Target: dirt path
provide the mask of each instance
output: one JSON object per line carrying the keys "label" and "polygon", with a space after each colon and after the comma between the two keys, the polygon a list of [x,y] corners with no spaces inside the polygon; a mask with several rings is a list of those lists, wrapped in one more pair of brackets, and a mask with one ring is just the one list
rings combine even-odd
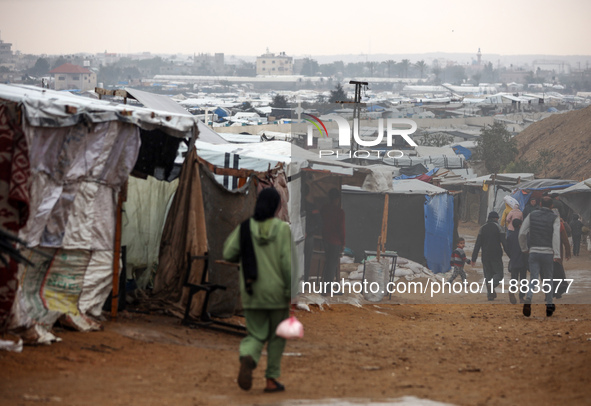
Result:
{"label": "dirt path", "polygon": [[[350,305],[312,306],[310,312],[297,312],[306,329],[305,339],[288,343],[283,361],[283,381],[288,391],[278,394],[263,394],[265,357],[255,373],[254,388],[249,392],[240,391],[236,383],[238,337],[205,329],[193,329],[180,325],[178,318],[124,312],[117,321],[106,321],[104,331],[88,334],[57,329],[56,333],[63,341],[50,346],[28,347],[21,353],[0,352],[0,405],[32,405],[40,403],[66,405],[227,405],[278,404],[291,400],[344,398],[376,401],[411,396],[459,405],[576,405],[591,404],[591,305],[558,305],[554,317],[546,318],[543,304],[534,304],[532,317],[524,318],[519,305],[491,304],[484,302],[480,304],[369,304],[359,307]],[[589,252],[582,250],[582,256],[567,264],[567,269],[591,269]]]}

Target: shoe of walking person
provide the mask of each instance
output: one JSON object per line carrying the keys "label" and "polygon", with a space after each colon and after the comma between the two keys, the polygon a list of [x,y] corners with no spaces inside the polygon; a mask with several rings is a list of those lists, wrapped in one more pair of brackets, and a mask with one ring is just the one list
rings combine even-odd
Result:
{"label": "shoe of walking person", "polygon": [[523,307],[523,315],[527,317],[530,317],[531,313],[531,303],[527,303],[529,302],[527,300]]}
{"label": "shoe of walking person", "polygon": [[547,317],[551,317],[555,311],[556,308],[554,304],[547,304],[546,307],[546,315]]}

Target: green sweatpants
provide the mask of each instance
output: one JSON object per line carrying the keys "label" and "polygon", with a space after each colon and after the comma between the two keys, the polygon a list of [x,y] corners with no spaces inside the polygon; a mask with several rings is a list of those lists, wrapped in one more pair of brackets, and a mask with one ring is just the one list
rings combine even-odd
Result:
{"label": "green sweatpants", "polygon": [[265,343],[267,343],[267,368],[265,374],[266,378],[279,378],[280,374],[280,367],[282,354],[285,346],[286,340],[280,337],[276,336],[275,331],[279,323],[283,320],[289,317],[289,308],[268,310],[266,309],[244,309],[245,321],[248,335],[241,341],[239,351],[241,356],[251,355],[257,366]]}

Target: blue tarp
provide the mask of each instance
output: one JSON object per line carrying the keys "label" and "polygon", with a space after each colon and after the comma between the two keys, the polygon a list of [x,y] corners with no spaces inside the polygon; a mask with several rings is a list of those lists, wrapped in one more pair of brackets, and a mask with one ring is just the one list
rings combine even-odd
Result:
{"label": "blue tarp", "polygon": [[228,112],[224,109],[220,107],[219,107],[214,110],[214,114],[215,114],[219,117],[217,118],[221,118],[229,116]]}
{"label": "blue tarp", "polygon": [[514,198],[519,202],[519,208],[522,212],[524,210],[527,203],[532,193],[531,192],[527,193],[524,191],[519,190],[517,191],[510,196]]}
{"label": "blue tarp", "polygon": [[[553,180],[548,181],[540,180],[535,180],[533,181],[527,181],[520,185],[518,185],[518,189],[510,195],[514,198],[519,202],[520,208],[523,211],[528,202],[533,191],[547,191],[551,194],[553,190],[561,190],[576,184],[569,181]],[[565,182],[561,184],[560,182]]]}
{"label": "blue tarp", "polygon": [[456,146],[452,146],[452,148],[456,154],[462,154],[465,158],[466,160],[470,160],[471,156],[472,156],[472,152],[468,149],[464,147],[459,145],[454,145]]}
{"label": "blue tarp", "polygon": [[367,106],[367,111],[369,112],[384,111],[385,109],[384,107],[377,105]]}
{"label": "blue tarp", "polygon": [[428,267],[433,273],[447,272],[450,268],[450,263],[453,241],[454,219],[454,205],[453,196],[446,194],[438,194],[440,195],[425,196],[426,201],[424,206],[425,224],[424,254]]}

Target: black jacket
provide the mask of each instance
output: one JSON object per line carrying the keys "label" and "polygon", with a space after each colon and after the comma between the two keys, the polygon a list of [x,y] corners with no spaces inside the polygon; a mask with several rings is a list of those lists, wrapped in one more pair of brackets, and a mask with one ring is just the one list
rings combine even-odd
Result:
{"label": "black jacket", "polygon": [[525,219],[532,211],[539,210],[540,208],[538,205],[534,206],[528,203],[524,209],[523,212],[523,217],[524,221]]}
{"label": "black jacket", "polygon": [[472,261],[475,262],[482,247],[482,260],[485,261],[491,259],[502,259],[503,251],[506,250],[505,233],[499,224],[494,220],[490,220],[480,228],[472,256]]}
{"label": "black jacket", "polygon": [[579,220],[578,219],[576,220],[571,221],[570,226],[573,238],[574,237],[581,237],[582,233],[583,223]]}
{"label": "black jacket", "polygon": [[510,230],[507,237],[505,251],[510,259],[508,267],[509,270],[523,268],[527,268],[527,254],[523,253],[519,244],[518,237],[519,229],[512,231]]}

